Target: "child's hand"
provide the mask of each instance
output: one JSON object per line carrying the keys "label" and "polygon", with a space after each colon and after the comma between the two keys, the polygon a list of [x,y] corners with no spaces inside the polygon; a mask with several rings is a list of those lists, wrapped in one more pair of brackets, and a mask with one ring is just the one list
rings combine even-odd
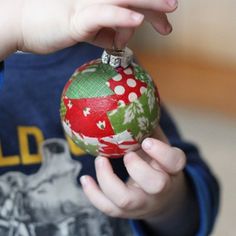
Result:
{"label": "child's hand", "polygon": [[136,28],[141,24],[144,18],[151,23],[156,30],[163,34],[167,34],[171,31],[171,27],[167,19],[166,12],[170,12],[175,10],[178,3],[174,0],[76,0],[15,0],[8,1],[0,0],[1,6],[0,13],[0,34],[4,35],[5,43],[0,40],[2,46],[9,42],[12,51],[17,50],[27,51],[41,53],[48,53],[70,46],[79,42],[85,41],[106,48],[112,47],[114,42],[116,47],[122,47],[126,44]]}
{"label": "child's hand", "polygon": [[184,153],[179,149],[175,148],[164,142],[166,139],[159,129],[155,136],[164,141],[151,138],[146,139],[142,144],[142,149],[135,153],[129,153],[124,156],[124,163],[130,176],[126,183],[122,182],[113,171],[108,159],[103,157],[96,158],[96,172],[99,185],[89,176],[85,176],[81,178],[82,185],[85,193],[92,203],[96,207],[108,215],[115,217],[139,219],[149,220],[155,216],[155,219],[166,217],[167,218],[174,214],[179,205],[183,203],[187,194],[187,189],[184,175],[182,171],[185,165],[186,158]]}

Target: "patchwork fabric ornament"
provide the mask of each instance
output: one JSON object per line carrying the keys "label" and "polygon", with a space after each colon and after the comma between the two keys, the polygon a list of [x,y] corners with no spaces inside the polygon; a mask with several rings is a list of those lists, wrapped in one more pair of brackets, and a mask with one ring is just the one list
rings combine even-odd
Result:
{"label": "patchwork fabric ornament", "polygon": [[83,65],[77,69],[66,84],[62,93],[60,113],[62,124],[65,131],[80,148],[89,153],[95,156],[100,155],[111,158],[122,157],[126,152],[137,150],[140,146],[140,144],[145,137],[150,136],[158,124],[160,115],[159,98],[157,90],[150,76],[138,65],[133,62],[132,53],[130,49],[126,48],[125,50],[115,51],[104,51],[102,58],[91,61]]}

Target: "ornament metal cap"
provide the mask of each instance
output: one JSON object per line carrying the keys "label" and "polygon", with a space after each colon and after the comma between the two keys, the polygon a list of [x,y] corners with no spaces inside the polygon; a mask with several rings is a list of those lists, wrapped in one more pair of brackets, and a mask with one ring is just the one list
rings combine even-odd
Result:
{"label": "ornament metal cap", "polygon": [[129,66],[132,63],[133,59],[133,54],[132,50],[127,47],[121,50],[119,49],[105,49],[102,55],[101,60],[102,58],[102,63],[107,64],[108,64],[114,68],[121,67],[125,68]]}

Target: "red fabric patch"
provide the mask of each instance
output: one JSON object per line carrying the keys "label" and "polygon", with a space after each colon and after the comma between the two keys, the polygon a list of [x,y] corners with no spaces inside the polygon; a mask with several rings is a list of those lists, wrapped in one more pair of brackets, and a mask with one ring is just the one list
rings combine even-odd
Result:
{"label": "red fabric patch", "polygon": [[108,96],[104,98],[96,98],[78,99],[74,99],[64,98],[64,103],[67,108],[65,118],[65,122],[67,119],[70,123],[70,128],[74,131],[83,135],[91,137],[103,137],[113,135],[115,134],[112,128],[106,112],[113,110],[117,108],[117,102],[116,95],[111,95],[113,96]]}
{"label": "red fabric patch", "polygon": [[102,144],[104,144],[104,146],[99,150],[101,154],[104,154],[105,156],[114,157],[112,158],[119,157],[124,154],[126,153],[128,148],[130,148],[131,145],[135,145],[139,143],[135,140],[131,141],[125,141],[118,144],[113,143],[100,139],[99,138],[99,142]]}

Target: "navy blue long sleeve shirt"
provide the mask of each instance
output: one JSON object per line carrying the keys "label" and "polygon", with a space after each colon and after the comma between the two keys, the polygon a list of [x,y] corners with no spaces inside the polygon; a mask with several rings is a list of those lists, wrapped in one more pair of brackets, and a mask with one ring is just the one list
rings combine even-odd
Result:
{"label": "navy blue long sleeve shirt", "polygon": [[[116,219],[108,217],[97,210],[89,203],[82,191],[78,180],[81,175],[88,174],[96,178],[94,167],[94,158],[84,153],[65,137],[61,126],[59,114],[60,100],[62,89],[72,73],[78,66],[88,61],[101,56],[101,49],[85,44],[81,44],[52,54],[42,56],[30,54],[14,54],[5,60],[4,83],[0,91],[0,221],[0,235],[7,235],[11,232],[15,235],[36,236],[73,235],[145,235],[145,229],[139,221]],[[211,171],[202,158],[196,146],[183,140],[178,133],[175,123],[166,110],[162,107],[160,124],[172,145],[178,147],[184,151],[187,157],[187,163],[185,171],[194,189],[198,202],[200,218],[199,229],[197,235],[201,236],[208,235],[211,231],[217,214],[219,203],[219,186]],[[128,175],[121,159],[111,160],[114,169],[121,179],[126,179]]]}

